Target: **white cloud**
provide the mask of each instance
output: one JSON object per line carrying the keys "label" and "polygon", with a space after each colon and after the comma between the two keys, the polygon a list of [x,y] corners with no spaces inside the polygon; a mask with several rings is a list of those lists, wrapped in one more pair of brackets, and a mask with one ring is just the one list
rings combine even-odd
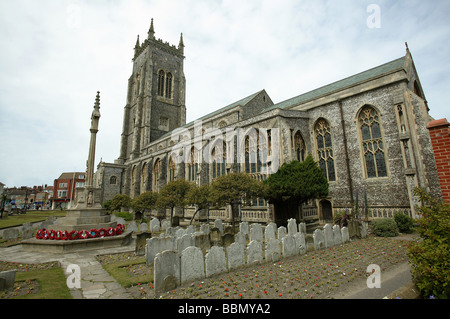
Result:
{"label": "white cloud", "polygon": [[101,91],[101,109],[100,130],[97,136],[96,160],[113,161],[119,154],[123,109],[126,98],[127,83],[132,69],[133,48],[138,34],[142,40],[146,38],[151,18],[154,18],[156,37],[177,45],[182,31],[185,45],[185,72],[187,83],[187,121],[193,120],[264,88],[276,103],[405,55],[404,41],[408,41],[431,109],[431,116],[450,119],[445,97],[449,84],[446,74],[450,67],[449,23],[446,14],[450,8],[449,1],[376,1],[381,10],[381,29],[369,29],[366,24],[370,0],[322,1],[250,1],[234,0],[212,1],[207,0],[129,1],[0,1],[0,133],[2,144],[2,156],[0,160],[0,181],[10,186],[49,184],[63,171],[84,170],[88,150],[90,117],[97,89]]}

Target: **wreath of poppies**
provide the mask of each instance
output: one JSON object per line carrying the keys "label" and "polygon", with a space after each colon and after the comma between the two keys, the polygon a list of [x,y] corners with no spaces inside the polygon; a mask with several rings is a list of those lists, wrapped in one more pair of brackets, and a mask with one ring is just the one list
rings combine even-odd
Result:
{"label": "wreath of poppies", "polygon": [[92,238],[99,238],[107,236],[113,236],[122,234],[125,230],[125,224],[118,224],[116,228],[110,227],[108,229],[102,228],[98,230],[96,229],[92,229],[88,231],[84,230],[76,231],[78,230],[73,230],[69,232],[66,230],[53,230],[41,229],[37,230],[36,239],[53,240],[72,240]]}

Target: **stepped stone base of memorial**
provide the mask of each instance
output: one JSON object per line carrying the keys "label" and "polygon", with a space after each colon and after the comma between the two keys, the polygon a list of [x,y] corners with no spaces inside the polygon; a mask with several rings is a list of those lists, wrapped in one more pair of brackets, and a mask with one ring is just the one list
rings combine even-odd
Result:
{"label": "stepped stone base of memorial", "polygon": [[[117,247],[128,245],[131,241],[132,231],[126,231],[119,235],[92,238],[69,240],[60,240],[40,239],[34,238],[22,241],[22,247],[25,251],[57,253],[62,253],[79,251],[84,250],[92,250]],[[111,220],[111,216],[107,214],[105,210],[101,208],[86,208],[80,209],[67,210],[66,216],[57,220],[56,224],[49,226],[49,230],[58,230],[77,231],[84,230],[89,231],[92,229],[105,229],[117,227],[117,222]]]}

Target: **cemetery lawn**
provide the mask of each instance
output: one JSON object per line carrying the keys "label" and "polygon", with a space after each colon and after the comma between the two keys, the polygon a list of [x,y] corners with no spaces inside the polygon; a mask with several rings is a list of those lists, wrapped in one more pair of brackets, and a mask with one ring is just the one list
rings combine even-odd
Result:
{"label": "cemetery lawn", "polygon": [[26,214],[17,214],[8,216],[6,219],[0,219],[0,229],[9,227],[20,226],[25,223],[29,222],[31,223],[35,222],[44,221],[48,216],[63,217],[67,215],[65,211],[58,210],[52,211],[54,210],[36,210],[34,211],[27,211]]}
{"label": "cemetery lawn", "polygon": [[[115,264],[115,269],[122,268],[121,273],[126,279],[127,283],[122,285],[136,298],[159,298],[170,299],[174,298],[191,299],[254,299],[265,298],[274,299],[278,298],[287,299],[321,299],[332,298],[341,292],[347,291],[350,286],[361,280],[365,281],[370,274],[365,271],[370,264],[380,265],[381,273],[392,269],[398,265],[408,261],[406,252],[409,241],[397,238],[385,238],[370,236],[365,239],[360,239],[341,245],[310,252],[306,254],[243,268],[185,284],[171,291],[155,296],[153,285],[153,266],[137,262],[139,258],[131,254],[121,254],[122,261],[114,261],[120,257],[102,256],[102,263],[106,269]],[[131,283],[133,277],[141,279],[147,275],[147,279]]]}

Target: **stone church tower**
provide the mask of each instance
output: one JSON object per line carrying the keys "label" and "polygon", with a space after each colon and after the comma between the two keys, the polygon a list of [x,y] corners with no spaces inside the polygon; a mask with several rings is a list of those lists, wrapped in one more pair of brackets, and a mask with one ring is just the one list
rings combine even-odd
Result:
{"label": "stone church tower", "polygon": [[168,132],[185,124],[186,120],[185,94],[186,90],[186,82],[183,70],[184,50],[183,38],[181,34],[178,47],[156,38],[152,19],[147,38],[141,44],[138,36],[134,50],[133,66],[132,73],[128,81],[128,88],[126,104],[124,109],[123,128],[121,138],[121,146],[119,164],[123,164],[129,160],[138,158],[142,153],[143,148],[151,142],[156,140]]}

